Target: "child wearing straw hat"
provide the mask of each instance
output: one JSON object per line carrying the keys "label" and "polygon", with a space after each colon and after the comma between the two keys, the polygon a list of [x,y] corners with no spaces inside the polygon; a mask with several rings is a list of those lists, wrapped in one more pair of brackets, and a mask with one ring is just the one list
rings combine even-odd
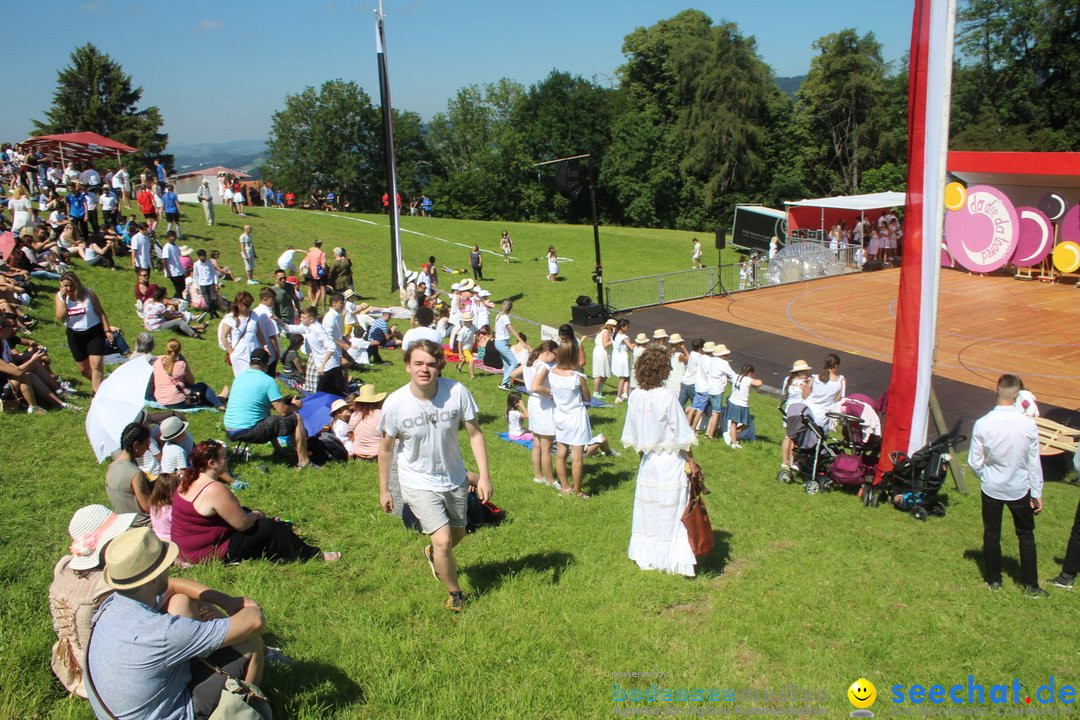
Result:
{"label": "child wearing straw hat", "polygon": [[457,340],[459,344],[461,359],[457,366],[457,370],[460,374],[464,365],[468,366],[470,379],[475,379],[475,372],[473,360],[474,356],[473,350],[476,336],[476,331],[473,325],[473,321],[474,317],[472,312],[464,312],[461,317],[461,324],[458,331]]}

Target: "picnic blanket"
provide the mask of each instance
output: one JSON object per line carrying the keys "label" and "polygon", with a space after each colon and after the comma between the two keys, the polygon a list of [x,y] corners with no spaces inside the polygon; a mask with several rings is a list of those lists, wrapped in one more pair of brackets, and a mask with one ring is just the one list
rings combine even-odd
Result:
{"label": "picnic blanket", "polygon": [[145,403],[146,407],[156,410],[169,410],[182,413],[195,413],[205,411],[210,411],[217,412],[219,409],[211,406],[199,406],[187,408],[166,408],[165,406],[153,401],[146,401]]}
{"label": "picnic blanket", "polygon": [[533,440],[519,440],[511,439],[508,432],[501,432],[497,434],[500,440],[520,445],[531,450],[533,446]]}

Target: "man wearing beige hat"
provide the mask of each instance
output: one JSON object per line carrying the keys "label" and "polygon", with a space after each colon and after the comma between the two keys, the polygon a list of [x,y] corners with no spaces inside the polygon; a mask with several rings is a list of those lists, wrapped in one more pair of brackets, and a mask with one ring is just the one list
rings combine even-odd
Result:
{"label": "man wearing beige hat", "polygon": [[[217,706],[225,680],[212,666],[255,685],[261,682],[264,663],[263,645],[260,634],[266,624],[261,608],[251,599],[230,596],[186,580],[169,580],[168,571],[178,554],[177,545],[160,541],[148,527],[121,533],[106,546],[104,581],[115,590],[94,615],[86,649],[85,684],[94,713],[100,720],[146,718],[188,718],[209,716]],[[193,604],[200,601],[214,604],[230,616],[203,621],[188,616]]]}

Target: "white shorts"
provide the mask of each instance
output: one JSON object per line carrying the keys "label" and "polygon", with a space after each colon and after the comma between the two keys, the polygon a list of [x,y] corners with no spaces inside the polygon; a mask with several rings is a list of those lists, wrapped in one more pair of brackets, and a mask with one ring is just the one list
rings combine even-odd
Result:
{"label": "white shorts", "polygon": [[401,495],[404,502],[408,504],[414,515],[420,523],[424,533],[430,535],[445,525],[464,528],[467,524],[466,519],[468,492],[468,485],[464,484],[458,488],[450,491],[434,491],[417,489],[401,486]]}

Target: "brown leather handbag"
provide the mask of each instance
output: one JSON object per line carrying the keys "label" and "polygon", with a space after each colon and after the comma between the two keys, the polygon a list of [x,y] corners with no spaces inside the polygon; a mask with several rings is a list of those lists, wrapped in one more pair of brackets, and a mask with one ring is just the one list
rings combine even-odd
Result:
{"label": "brown leather handbag", "polygon": [[703,475],[699,469],[697,473],[691,473],[687,464],[688,481],[690,485],[690,492],[688,504],[682,518],[683,523],[687,530],[692,551],[696,557],[701,557],[710,553],[714,547],[714,540],[711,524],[705,504],[701,496],[710,492],[703,483]]}

